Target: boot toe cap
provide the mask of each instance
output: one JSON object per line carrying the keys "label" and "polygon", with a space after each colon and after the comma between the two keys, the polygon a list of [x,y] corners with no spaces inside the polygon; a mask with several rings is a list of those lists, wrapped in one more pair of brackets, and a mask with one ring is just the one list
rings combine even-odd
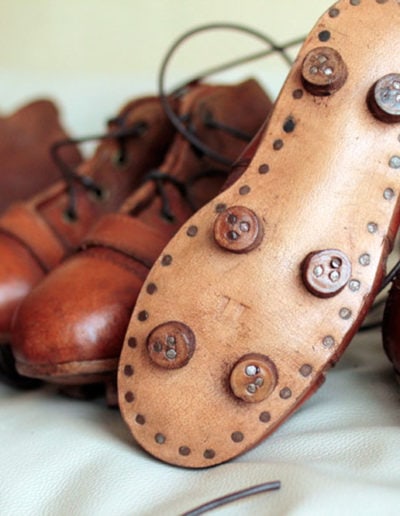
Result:
{"label": "boot toe cap", "polygon": [[65,383],[69,383],[68,377],[89,373],[88,380],[96,370],[96,363],[101,370],[101,365],[115,368],[119,355],[129,318],[141,284],[140,280],[129,271],[120,268],[111,263],[78,255],[53,271],[25,300],[21,305],[16,318],[13,330],[13,347],[19,369],[29,368],[33,375],[53,381],[57,381],[57,377],[64,377]]}

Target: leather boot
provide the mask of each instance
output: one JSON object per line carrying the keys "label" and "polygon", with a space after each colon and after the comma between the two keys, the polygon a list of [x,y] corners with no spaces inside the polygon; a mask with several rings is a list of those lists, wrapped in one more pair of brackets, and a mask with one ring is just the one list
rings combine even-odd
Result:
{"label": "leather boot", "polygon": [[37,283],[66,256],[76,249],[77,245],[102,214],[115,211],[140,182],[147,171],[161,162],[175,132],[158,99],[154,97],[145,97],[131,102],[122,109],[117,117],[109,123],[109,130],[91,158],[80,165],[76,172],[66,169],[67,177],[72,179],[67,183],[61,181],[25,203],[15,203],[0,218],[0,254],[2,258],[0,265],[0,343],[0,352],[3,357],[3,369],[9,367],[10,361],[8,344],[12,320],[16,307]]}
{"label": "leather boot", "polygon": [[[0,183],[0,213],[4,211],[12,202],[30,197],[59,179],[59,171],[50,156],[49,151],[50,145],[56,141],[68,137],[60,124],[58,111],[55,105],[47,100],[37,100],[24,106],[14,113],[5,117],[0,117],[0,160],[1,164]],[[81,158],[76,148],[66,150],[64,156],[68,163],[74,166],[80,162]]]}
{"label": "leather boot", "polygon": [[400,384],[400,278],[396,277],[390,290],[386,303],[384,313],[382,327],[383,345],[387,356],[392,363],[397,380]]}
{"label": "leather boot", "polygon": [[[66,385],[105,382],[115,379],[118,360],[127,325],[139,291],[149,270],[170,238],[189,217],[219,191],[229,171],[229,165],[220,165],[200,152],[178,132],[162,165],[148,175],[142,187],[129,198],[118,213],[103,216],[95,227],[84,239],[79,251],[58,267],[27,296],[19,310],[15,321],[12,338],[17,367],[20,374]],[[185,120],[189,131],[229,162],[233,162],[262,124],[270,107],[270,101],[255,80],[249,80],[237,86],[196,86],[181,100],[180,119]],[[170,256],[166,254],[159,259],[162,267],[173,269],[174,265]],[[196,238],[196,228],[188,225],[185,229],[189,239]],[[156,295],[157,287],[147,283],[146,290],[148,297]],[[148,313],[143,309],[138,316],[141,321],[148,318]]]}
{"label": "leather boot", "polygon": [[[236,182],[194,215],[168,244],[148,276],[132,314],[121,355],[118,383],[120,409],[137,442],[157,458],[179,466],[200,468],[222,463],[250,449],[271,433],[322,384],[326,371],[337,361],[357,331],[382,282],[386,259],[399,225],[400,159],[399,153],[400,111],[400,54],[393,51],[399,40],[400,9],[397,1],[359,1],[339,0],[319,21],[306,40],[280,93],[250,165]],[[147,292],[152,284],[153,296]],[[188,236],[189,227],[195,236]]]}

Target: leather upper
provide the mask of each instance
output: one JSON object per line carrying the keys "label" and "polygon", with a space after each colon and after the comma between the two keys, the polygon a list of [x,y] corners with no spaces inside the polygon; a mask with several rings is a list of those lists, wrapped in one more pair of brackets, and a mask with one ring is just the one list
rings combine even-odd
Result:
{"label": "leather upper", "polygon": [[[27,199],[56,181],[60,176],[60,172],[50,157],[49,148],[52,143],[68,137],[60,122],[58,110],[55,104],[48,100],[36,100],[24,106],[9,116],[0,116],[0,160],[1,164],[0,181],[0,214],[13,202],[19,200]],[[76,148],[71,147],[63,151],[63,156],[68,163],[75,167],[81,160],[81,156]]]}
{"label": "leather upper", "polygon": [[[161,187],[157,180],[148,181],[128,198],[117,214],[105,215],[83,240],[79,251],[45,278],[23,302],[18,312],[13,331],[13,347],[18,365],[31,366],[33,376],[35,365],[103,360],[118,357],[127,325],[137,296],[150,268],[172,236],[193,212],[218,193],[231,167],[219,164],[198,153],[182,135],[178,133],[158,170],[188,186],[184,195],[170,180],[163,180]],[[191,128],[200,139],[233,162],[248,143],[220,130],[207,127],[203,113],[212,110],[215,119],[224,124],[248,132],[250,137],[255,134],[267,115],[271,102],[254,80],[249,80],[237,86],[217,86],[203,85],[193,88],[181,101],[179,114],[189,120]],[[73,382],[72,378],[47,377],[41,366],[38,375],[53,381]],[[174,220],[167,220],[163,215],[165,197]],[[82,382],[91,382],[88,376]]]}
{"label": "leather upper", "polygon": [[[58,182],[26,202],[11,206],[0,219],[0,247],[8,245],[10,239],[14,240],[12,254],[8,254],[10,261],[15,254],[25,255],[24,262],[18,261],[20,268],[13,267],[12,278],[4,259],[0,265],[0,290],[2,284],[25,286],[14,291],[10,287],[3,290],[0,306],[4,312],[1,318],[0,334],[9,334],[12,316],[19,303],[40,279],[76,248],[83,237],[103,213],[115,211],[121,203],[141,181],[144,174],[160,163],[174,133],[174,129],[165,114],[157,97],[145,97],[127,104],[118,114],[119,128],[128,129],[139,123],[145,127],[142,134],[120,138],[105,138],[98,146],[93,156],[81,164],[77,170],[79,174],[91,177],[101,190],[102,196],[97,196],[87,191],[79,182],[74,182],[76,219],[71,219],[66,213],[70,201],[67,185],[63,182]],[[117,159],[123,146],[124,160],[120,164]],[[109,130],[111,135],[116,131],[115,122],[111,122]],[[41,274],[31,274],[39,267],[43,270]]]}

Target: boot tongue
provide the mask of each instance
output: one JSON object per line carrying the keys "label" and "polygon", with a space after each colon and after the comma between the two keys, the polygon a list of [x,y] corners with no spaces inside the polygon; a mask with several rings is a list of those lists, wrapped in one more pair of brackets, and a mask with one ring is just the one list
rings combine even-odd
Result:
{"label": "boot tongue", "polygon": [[[198,149],[180,133],[176,135],[172,145],[163,163],[159,169],[160,175],[150,174],[149,179],[123,206],[121,211],[129,214],[152,226],[160,226],[160,230],[171,235],[190,217],[192,213],[217,195],[225,181],[233,163],[263,123],[271,106],[271,102],[257,82],[251,79],[234,86],[194,85],[181,100],[179,115],[184,122],[188,131],[223,160],[213,159]],[[182,188],[177,187],[173,182],[177,180]]]}
{"label": "boot tongue", "polygon": [[[138,218],[147,224],[153,226],[162,224],[162,231],[172,235],[191,214],[216,194],[226,178],[229,167],[214,163],[200,152],[181,134],[177,133],[164,161],[157,171],[150,172],[149,177],[154,178],[145,184],[125,202],[121,209],[122,212]],[[182,99],[179,111],[179,116],[186,121],[188,130],[192,132],[200,139],[207,130],[197,108],[201,99],[206,99],[219,87],[207,85],[194,86]],[[215,178],[201,179],[201,175],[215,169]],[[211,194],[206,193],[211,189]],[[170,212],[171,217],[167,217]]]}

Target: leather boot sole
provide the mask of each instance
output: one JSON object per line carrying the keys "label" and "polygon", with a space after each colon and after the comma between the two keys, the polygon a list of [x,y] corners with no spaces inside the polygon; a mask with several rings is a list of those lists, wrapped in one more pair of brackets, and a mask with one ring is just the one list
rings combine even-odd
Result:
{"label": "leather boot sole", "polygon": [[253,447],[278,427],[321,383],[328,368],[335,364],[359,327],[378,290],[384,274],[385,262],[399,223],[400,161],[399,134],[400,76],[385,77],[400,71],[400,54],[396,51],[399,40],[400,6],[396,0],[340,0],[319,21],[307,39],[280,94],[257,151],[245,173],[232,186],[194,216],[170,242],[148,276],[132,316],[122,352],[119,369],[119,402],[121,411],[137,442],[153,455],[166,462],[187,467],[205,467],[227,461]]}
{"label": "leather boot sole", "polygon": [[[10,366],[6,369],[9,371],[8,378],[13,367],[14,373],[13,382],[8,381],[12,386],[22,388],[32,388],[41,385],[41,380],[60,385],[59,392],[67,397],[82,400],[89,400],[105,395],[107,404],[111,408],[118,408],[118,400],[116,390],[116,372],[118,363],[118,359],[110,359],[90,361],[77,361],[60,364],[38,364],[33,366],[19,361],[15,362],[11,350],[9,350],[9,358]],[[0,364],[5,361],[4,353],[5,347],[0,348]]]}
{"label": "leather boot sole", "polygon": [[95,383],[105,381],[110,379],[110,377],[115,376],[115,372],[117,368],[118,359],[105,359],[103,360],[77,361],[59,364],[36,364],[32,366],[19,361],[16,362],[16,368],[20,375],[33,378],[42,379],[46,381],[61,384],[73,385],[88,384],[88,377],[91,383]]}

